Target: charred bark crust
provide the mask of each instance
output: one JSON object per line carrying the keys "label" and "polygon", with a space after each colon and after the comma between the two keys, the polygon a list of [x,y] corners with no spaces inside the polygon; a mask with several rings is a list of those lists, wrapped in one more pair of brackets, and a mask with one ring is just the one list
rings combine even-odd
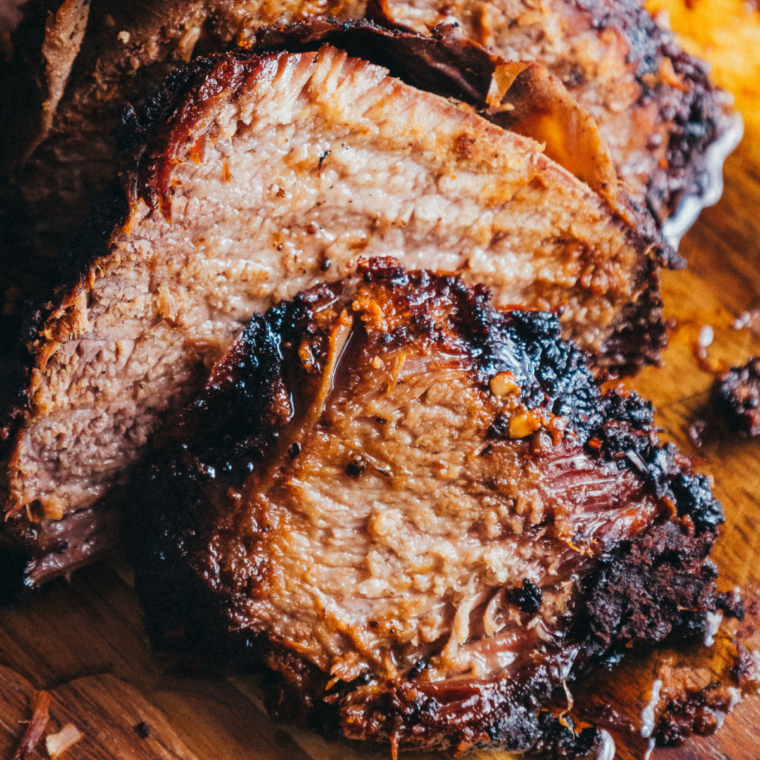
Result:
{"label": "charred bark crust", "polygon": [[693,196],[700,198],[706,195],[716,181],[707,160],[708,150],[731,126],[729,117],[722,103],[725,98],[713,85],[708,76],[709,65],[679,49],[670,34],[663,50],[671,60],[675,73],[688,84],[686,96],[675,98],[672,93],[661,99],[660,111],[664,116],[672,118],[674,126],[669,139],[666,157],[667,167],[653,174],[648,185],[647,204],[661,225],[670,217],[675,215],[686,198]]}
{"label": "charred bark crust", "polygon": [[[599,366],[622,375],[636,374],[647,365],[662,366],[661,353],[668,346],[668,324],[663,315],[663,305],[660,293],[659,269],[653,261],[649,263],[648,286],[634,303],[625,308],[621,313],[614,331],[604,344],[597,362]],[[674,268],[681,268],[683,262],[670,257],[668,265]]]}

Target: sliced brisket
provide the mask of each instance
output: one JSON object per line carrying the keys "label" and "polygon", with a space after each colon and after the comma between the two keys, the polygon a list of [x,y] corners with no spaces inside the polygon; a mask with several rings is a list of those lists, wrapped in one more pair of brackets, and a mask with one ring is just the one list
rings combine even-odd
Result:
{"label": "sliced brisket", "polygon": [[[635,365],[655,359],[663,334],[657,291],[658,239],[633,230],[628,210],[612,205],[547,157],[537,142],[490,124],[468,108],[388,77],[385,70],[325,45],[318,52],[255,54],[241,52],[201,59],[174,76],[141,113],[130,116],[129,164],[122,177],[127,191],[115,190],[75,243],[69,265],[74,278],[37,316],[28,336],[29,371],[5,433],[11,447],[1,484],[6,490],[7,524],[34,555],[41,545],[27,543],[30,521],[44,534],[50,522],[95,506],[109,493],[118,493],[155,430],[204,384],[211,366],[256,313],[322,280],[336,280],[353,271],[359,256],[393,255],[407,265],[462,273],[465,280],[490,286],[497,304],[561,310],[563,331],[607,366]],[[66,564],[60,557],[54,566],[63,573]]]}
{"label": "sliced brisket", "polygon": [[[706,158],[709,147],[732,127],[726,95],[715,90],[708,77],[709,66],[682,51],[672,32],[657,23],[639,0],[541,0],[456,0],[442,4],[435,0],[387,0],[380,15],[420,31],[441,24],[459,23],[464,34],[511,60],[531,59],[543,64],[564,83],[575,98],[594,115],[608,143],[619,174],[634,199],[649,208],[660,224],[677,212],[687,196],[703,196],[713,183],[721,184],[720,171]],[[740,129],[731,136],[719,164],[741,135]]]}
{"label": "sliced brisket", "polygon": [[558,319],[544,312],[497,312],[483,287],[468,288],[460,278],[406,271],[390,259],[362,262],[358,276],[319,286],[256,317],[213,371],[207,386],[164,433],[133,482],[130,542],[139,592],[154,643],[268,666],[268,705],[273,715],[399,748],[471,748],[489,744],[555,757],[559,741],[568,757],[594,750],[596,733],[574,735],[547,710],[554,698],[565,705],[568,685],[580,671],[632,648],[704,633],[707,611],[715,611],[714,568],[707,558],[723,518],[705,477],[693,474],[672,445],[662,446],[654,432],[651,406],[632,394],[600,391],[579,351],[561,339]]}
{"label": "sliced brisket", "polygon": [[[28,0],[25,17],[12,39],[13,57],[0,65],[4,97],[0,109],[0,171],[13,179],[4,202],[12,206],[14,223],[4,232],[15,237],[13,245],[5,247],[9,264],[17,269],[30,259],[34,265],[16,273],[17,281],[29,292],[31,276],[49,280],[63,232],[84,219],[93,196],[113,179],[118,164],[113,135],[125,102],[140,103],[156,91],[167,73],[198,55],[249,45],[261,26],[333,15],[341,20],[361,18],[367,10],[365,0],[337,0],[319,5],[283,0],[268,3],[237,0],[64,0]],[[458,22],[466,35],[511,60],[533,60],[548,67],[598,120],[620,175],[633,194],[662,222],[677,209],[686,195],[702,194],[710,181],[706,150],[728,128],[721,97],[708,81],[705,64],[681,51],[672,34],[660,28],[638,0],[526,0],[392,1],[379,10],[379,3],[370,3],[371,16],[402,24],[424,33],[437,24]],[[720,160],[711,172],[720,175]]]}

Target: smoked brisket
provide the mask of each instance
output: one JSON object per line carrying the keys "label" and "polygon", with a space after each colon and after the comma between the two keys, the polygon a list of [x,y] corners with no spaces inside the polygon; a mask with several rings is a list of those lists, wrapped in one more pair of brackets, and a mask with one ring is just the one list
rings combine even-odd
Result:
{"label": "smoked brisket", "polygon": [[[628,368],[655,361],[664,336],[656,276],[666,251],[656,234],[643,231],[634,212],[607,187],[601,196],[549,158],[537,141],[497,127],[475,114],[471,106],[442,98],[388,76],[385,69],[320,43],[317,51],[225,54],[199,59],[172,77],[144,110],[128,115],[124,145],[128,158],[122,181],[73,243],[68,263],[71,278],[33,319],[26,338],[27,374],[3,431],[9,449],[0,484],[5,491],[6,525],[29,556],[26,583],[31,586],[86,559],[72,550],[73,542],[46,540],[84,509],[95,536],[100,517],[111,523],[128,476],[156,430],[203,386],[210,369],[254,315],[318,282],[337,280],[352,272],[359,257],[393,255],[406,265],[461,272],[466,281],[488,285],[499,308],[512,304],[559,311],[563,334],[594,355],[599,366]],[[103,542],[88,543],[88,559],[104,549]],[[515,71],[517,85],[535,69]]]}
{"label": "smoked brisket", "polygon": [[657,441],[651,406],[634,394],[600,390],[579,351],[562,339],[557,317],[543,312],[496,312],[484,287],[468,288],[460,278],[406,270],[390,259],[363,261],[358,276],[314,288],[257,316],[214,369],[205,388],[162,435],[133,481],[129,535],[136,583],[154,644],[268,668],[267,697],[271,715],[349,737],[404,748],[470,749],[490,745],[552,757],[588,756],[600,740],[593,728],[575,735],[571,721],[558,722],[578,674],[636,648],[705,634],[707,613],[715,611],[715,570],[708,557],[724,515],[704,476],[693,473],[674,447]]}

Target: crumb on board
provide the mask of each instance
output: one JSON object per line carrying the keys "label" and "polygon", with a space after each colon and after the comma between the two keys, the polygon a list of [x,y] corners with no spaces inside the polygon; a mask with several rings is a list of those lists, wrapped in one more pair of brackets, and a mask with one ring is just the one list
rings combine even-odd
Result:
{"label": "crumb on board", "polygon": [[145,721],[141,721],[133,727],[135,731],[141,739],[146,739],[150,736],[151,732],[150,727]]}
{"label": "crumb on board", "polygon": [[50,694],[44,691],[40,691],[37,696],[31,719],[12,760],[24,760],[34,749],[38,743],[44,731],[49,719],[49,711],[51,702],[51,698]]}

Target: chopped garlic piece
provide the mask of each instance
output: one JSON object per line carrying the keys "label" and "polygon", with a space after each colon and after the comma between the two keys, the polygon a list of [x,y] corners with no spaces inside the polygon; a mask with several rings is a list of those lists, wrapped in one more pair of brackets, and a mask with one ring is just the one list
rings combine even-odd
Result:
{"label": "chopped garlic piece", "polygon": [[524,438],[530,435],[541,427],[541,420],[539,416],[533,412],[525,412],[514,416],[510,419],[509,428],[509,434],[511,439]]}
{"label": "chopped garlic piece", "polygon": [[46,748],[52,760],[56,759],[72,746],[82,739],[83,735],[73,724],[69,723],[58,733],[46,736]]}

